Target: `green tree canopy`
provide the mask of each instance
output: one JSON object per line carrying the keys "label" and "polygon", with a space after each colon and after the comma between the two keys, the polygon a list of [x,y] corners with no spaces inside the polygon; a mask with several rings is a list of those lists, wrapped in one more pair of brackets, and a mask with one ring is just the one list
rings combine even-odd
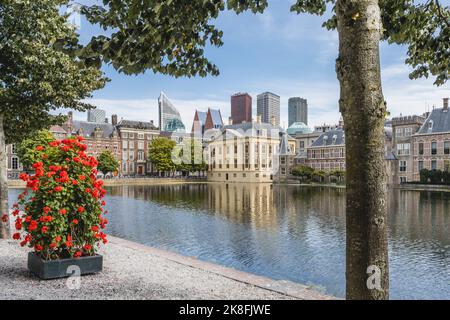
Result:
{"label": "green tree canopy", "polygon": [[310,180],[314,174],[315,170],[312,168],[308,166],[302,165],[300,165],[293,168],[292,173],[295,177],[296,176],[309,180]]}
{"label": "green tree canopy", "polygon": [[110,151],[106,150],[105,149],[98,157],[98,170],[104,174],[112,173],[117,171],[119,167],[119,163],[115,156]]}
{"label": "green tree canopy", "polygon": [[69,108],[83,111],[92,106],[82,101],[90,96],[93,91],[104,87],[106,80],[99,69],[98,58],[90,59],[82,55],[83,50],[78,40],[78,35],[73,28],[67,21],[68,16],[60,13],[61,6],[68,4],[69,0],[4,0],[0,5],[0,113],[5,128],[6,142],[19,142],[33,133],[54,124],[61,123],[64,119],[60,116],[54,116],[49,112],[61,108]]}
{"label": "green tree canopy", "polygon": [[158,137],[160,138],[153,139],[149,149],[149,158],[151,162],[155,167],[157,171],[162,172],[167,172],[176,170],[176,166],[172,160],[172,154],[175,147],[176,146],[176,142],[168,138],[164,137]]}

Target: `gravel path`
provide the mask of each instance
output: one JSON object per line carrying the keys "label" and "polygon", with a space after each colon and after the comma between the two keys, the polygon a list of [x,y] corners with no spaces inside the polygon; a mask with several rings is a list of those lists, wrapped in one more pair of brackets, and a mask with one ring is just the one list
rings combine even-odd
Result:
{"label": "gravel path", "polygon": [[25,299],[61,299],[65,300],[78,299],[94,300],[99,299],[153,299],[157,300],[178,299],[221,299],[254,300],[293,299],[297,298],[312,299],[328,299],[306,287],[286,282],[278,282],[265,278],[251,275],[156,249],[149,248],[120,239],[110,237],[111,242],[102,251],[104,258],[104,271],[99,274],[82,277],[81,289],[71,291],[66,285],[67,279],[47,281],[41,281],[30,275],[27,269],[27,249],[21,248],[18,244],[11,241],[0,240],[0,300]]}

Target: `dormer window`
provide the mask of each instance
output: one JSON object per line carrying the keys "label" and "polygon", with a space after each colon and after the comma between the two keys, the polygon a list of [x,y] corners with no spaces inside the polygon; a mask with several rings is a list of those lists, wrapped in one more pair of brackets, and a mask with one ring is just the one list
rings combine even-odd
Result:
{"label": "dormer window", "polygon": [[433,128],[433,120],[430,120],[428,123],[428,132],[431,132]]}
{"label": "dormer window", "polygon": [[324,136],[323,140],[323,144],[326,145],[328,140],[328,136]]}
{"label": "dormer window", "polygon": [[332,137],[333,141],[332,139],[334,145],[335,144],[336,144],[337,139],[337,135],[333,135],[333,139]]}

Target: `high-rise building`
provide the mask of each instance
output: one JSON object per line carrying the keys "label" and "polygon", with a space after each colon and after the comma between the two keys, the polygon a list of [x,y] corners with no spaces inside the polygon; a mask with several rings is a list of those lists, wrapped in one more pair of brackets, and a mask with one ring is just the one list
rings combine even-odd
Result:
{"label": "high-rise building", "polygon": [[180,114],[173,104],[165,94],[166,93],[162,92],[158,100],[159,108],[159,119],[160,131],[173,132],[186,132],[185,126],[182,121]]}
{"label": "high-rise building", "polygon": [[231,97],[231,119],[233,124],[239,124],[245,122],[252,122],[252,97],[247,93],[237,93]]}
{"label": "high-rise building", "polygon": [[106,112],[104,110],[98,109],[91,109],[93,110],[88,110],[88,116],[87,121],[93,123],[105,123],[106,116]]}
{"label": "high-rise building", "polygon": [[280,96],[269,92],[265,92],[257,96],[257,115],[261,116],[262,123],[269,123],[273,125],[280,125]]}
{"label": "high-rise building", "polygon": [[288,104],[288,118],[289,126],[297,122],[305,123],[303,124],[307,125],[308,123],[308,105],[307,100],[299,97],[293,97],[289,99]]}

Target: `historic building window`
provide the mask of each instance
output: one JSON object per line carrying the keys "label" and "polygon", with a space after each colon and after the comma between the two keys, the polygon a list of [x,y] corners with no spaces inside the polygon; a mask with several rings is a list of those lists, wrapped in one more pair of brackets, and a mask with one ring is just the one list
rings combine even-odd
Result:
{"label": "historic building window", "polygon": [[403,160],[401,161],[400,162],[400,167],[399,165],[400,171],[401,172],[406,172],[407,170],[407,162]]}
{"label": "historic building window", "polygon": [[432,160],[431,163],[431,169],[433,170],[437,170],[437,161],[436,160]]}
{"label": "historic building window", "polygon": [[404,129],[405,130],[404,133],[405,137],[408,137],[412,135],[412,128],[409,127]]}
{"label": "historic building window", "polygon": [[19,168],[19,159],[16,157],[12,157],[12,169],[14,170],[18,170]]}
{"label": "historic building window", "polygon": [[144,152],[143,151],[139,151],[138,154],[138,159],[139,161],[143,161],[144,159]]}
{"label": "historic building window", "polygon": [[405,143],[401,144],[398,144],[397,147],[397,151],[398,155],[409,155],[410,153],[410,143]]}
{"label": "historic building window", "polygon": [[423,170],[424,168],[424,162],[423,161],[419,161],[418,164],[418,168],[419,172]]}
{"label": "historic building window", "polygon": [[11,150],[13,154],[16,154],[17,152],[17,148],[16,144],[14,144],[11,146]]}
{"label": "historic building window", "polygon": [[424,143],[422,142],[421,141],[418,145],[418,149],[419,155],[423,155],[424,153]]}
{"label": "historic building window", "polygon": [[146,138],[145,137],[144,133],[139,133],[138,135],[138,139],[142,140]]}
{"label": "historic building window", "polygon": [[128,137],[128,133],[123,133],[122,136],[123,139],[127,139]]}
{"label": "historic building window", "polygon": [[406,183],[407,182],[407,178],[405,177],[400,177],[400,183]]}
{"label": "historic building window", "polygon": [[446,155],[450,154],[450,141],[445,141],[444,144],[444,154],[448,154]]}
{"label": "historic building window", "polygon": [[437,153],[437,142],[435,141],[434,140],[431,144],[431,153],[432,155],[436,155]]}
{"label": "historic building window", "polygon": [[144,142],[143,141],[139,141],[138,144],[138,149],[140,150],[144,150]]}
{"label": "historic building window", "polygon": [[403,129],[401,128],[397,128],[396,131],[396,136],[398,137],[402,137],[403,135]]}

